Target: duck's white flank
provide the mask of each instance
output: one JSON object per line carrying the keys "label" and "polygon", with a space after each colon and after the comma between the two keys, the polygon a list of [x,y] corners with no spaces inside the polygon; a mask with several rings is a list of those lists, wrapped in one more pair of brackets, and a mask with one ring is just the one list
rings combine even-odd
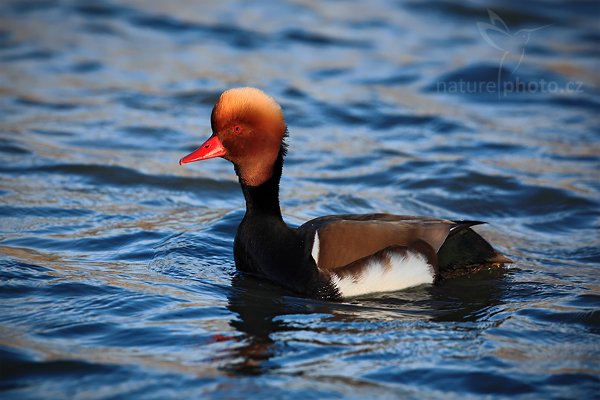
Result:
{"label": "duck's white flank", "polygon": [[316,264],[318,265],[319,254],[320,248],[320,240],[319,242],[318,230],[315,234],[311,254]]}
{"label": "duck's white flank", "polygon": [[409,251],[404,254],[400,254],[396,253],[390,254],[391,267],[386,268],[382,263],[376,260],[369,261],[365,268],[359,276],[355,276],[349,275],[342,277],[332,273],[332,282],[337,288],[343,297],[351,297],[371,293],[395,291],[423,284],[433,283],[434,279],[434,270],[432,266],[428,264],[426,259],[423,255]]}

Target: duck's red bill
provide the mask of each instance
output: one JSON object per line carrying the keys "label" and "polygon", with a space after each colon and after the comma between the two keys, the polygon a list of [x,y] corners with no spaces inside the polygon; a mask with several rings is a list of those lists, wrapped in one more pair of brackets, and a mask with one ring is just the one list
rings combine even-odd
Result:
{"label": "duck's red bill", "polygon": [[217,136],[211,136],[208,140],[203,143],[198,149],[188,155],[184,157],[179,161],[180,165],[197,161],[199,161],[223,156],[227,153],[221,142]]}

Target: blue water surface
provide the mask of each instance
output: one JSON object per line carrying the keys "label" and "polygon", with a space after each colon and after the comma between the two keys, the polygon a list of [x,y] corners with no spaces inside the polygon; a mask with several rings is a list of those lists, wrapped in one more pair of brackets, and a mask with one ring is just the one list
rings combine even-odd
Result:
{"label": "blue water surface", "polygon": [[[0,399],[137,399],[195,398],[264,399],[467,398],[516,396],[520,398],[595,398],[600,392],[600,33],[598,1],[518,1],[266,1],[7,0],[0,6]],[[289,151],[280,188],[286,222],[295,225],[325,214],[382,212],[489,221],[476,230],[516,262],[511,266],[433,285],[339,302],[313,301],[236,273],[232,253],[233,238],[245,208],[232,166],[223,159],[180,167],[177,161],[210,135],[210,109],[222,91],[235,86],[257,86],[281,102],[290,130]]]}

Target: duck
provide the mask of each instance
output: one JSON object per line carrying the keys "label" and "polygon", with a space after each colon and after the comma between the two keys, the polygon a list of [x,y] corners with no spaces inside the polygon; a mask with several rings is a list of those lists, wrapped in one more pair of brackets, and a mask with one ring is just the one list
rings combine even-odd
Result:
{"label": "duck", "polygon": [[221,157],[232,163],[244,196],[246,210],[235,235],[233,251],[235,265],[238,271],[266,280],[301,295],[314,298],[336,300],[403,290],[411,287],[436,283],[443,280],[472,273],[481,269],[499,267],[512,261],[497,251],[472,228],[485,222],[449,220],[430,217],[398,215],[384,213],[331,215],[315,218],[296,228],[288,226],[284,221],[280,207],[279,188],[287,146],[288,129],[281,106],[275,100],[260,89],[249,87],[227,89],[222,93],[211,111],[211,136],[196,150],[180,159],[180,165]]}

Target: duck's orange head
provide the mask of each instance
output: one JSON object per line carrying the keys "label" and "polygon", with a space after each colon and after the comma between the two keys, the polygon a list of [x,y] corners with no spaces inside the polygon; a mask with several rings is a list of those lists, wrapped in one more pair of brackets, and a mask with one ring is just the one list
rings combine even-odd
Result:
{"label": "duck's orange head", "polygon": [[207,140],[196,150],[180,160],[180,164],[184,164],[218,157],[222,157],[233,163],[240,178],[244,184],[251,186],[258,186],[272,177],[274,165],[280,151],[286,131],[286,125],[281,108],[273,98],[256,88],[245,87],[231,89],[223,92],[212,110],[211,118],[212,136]]}

